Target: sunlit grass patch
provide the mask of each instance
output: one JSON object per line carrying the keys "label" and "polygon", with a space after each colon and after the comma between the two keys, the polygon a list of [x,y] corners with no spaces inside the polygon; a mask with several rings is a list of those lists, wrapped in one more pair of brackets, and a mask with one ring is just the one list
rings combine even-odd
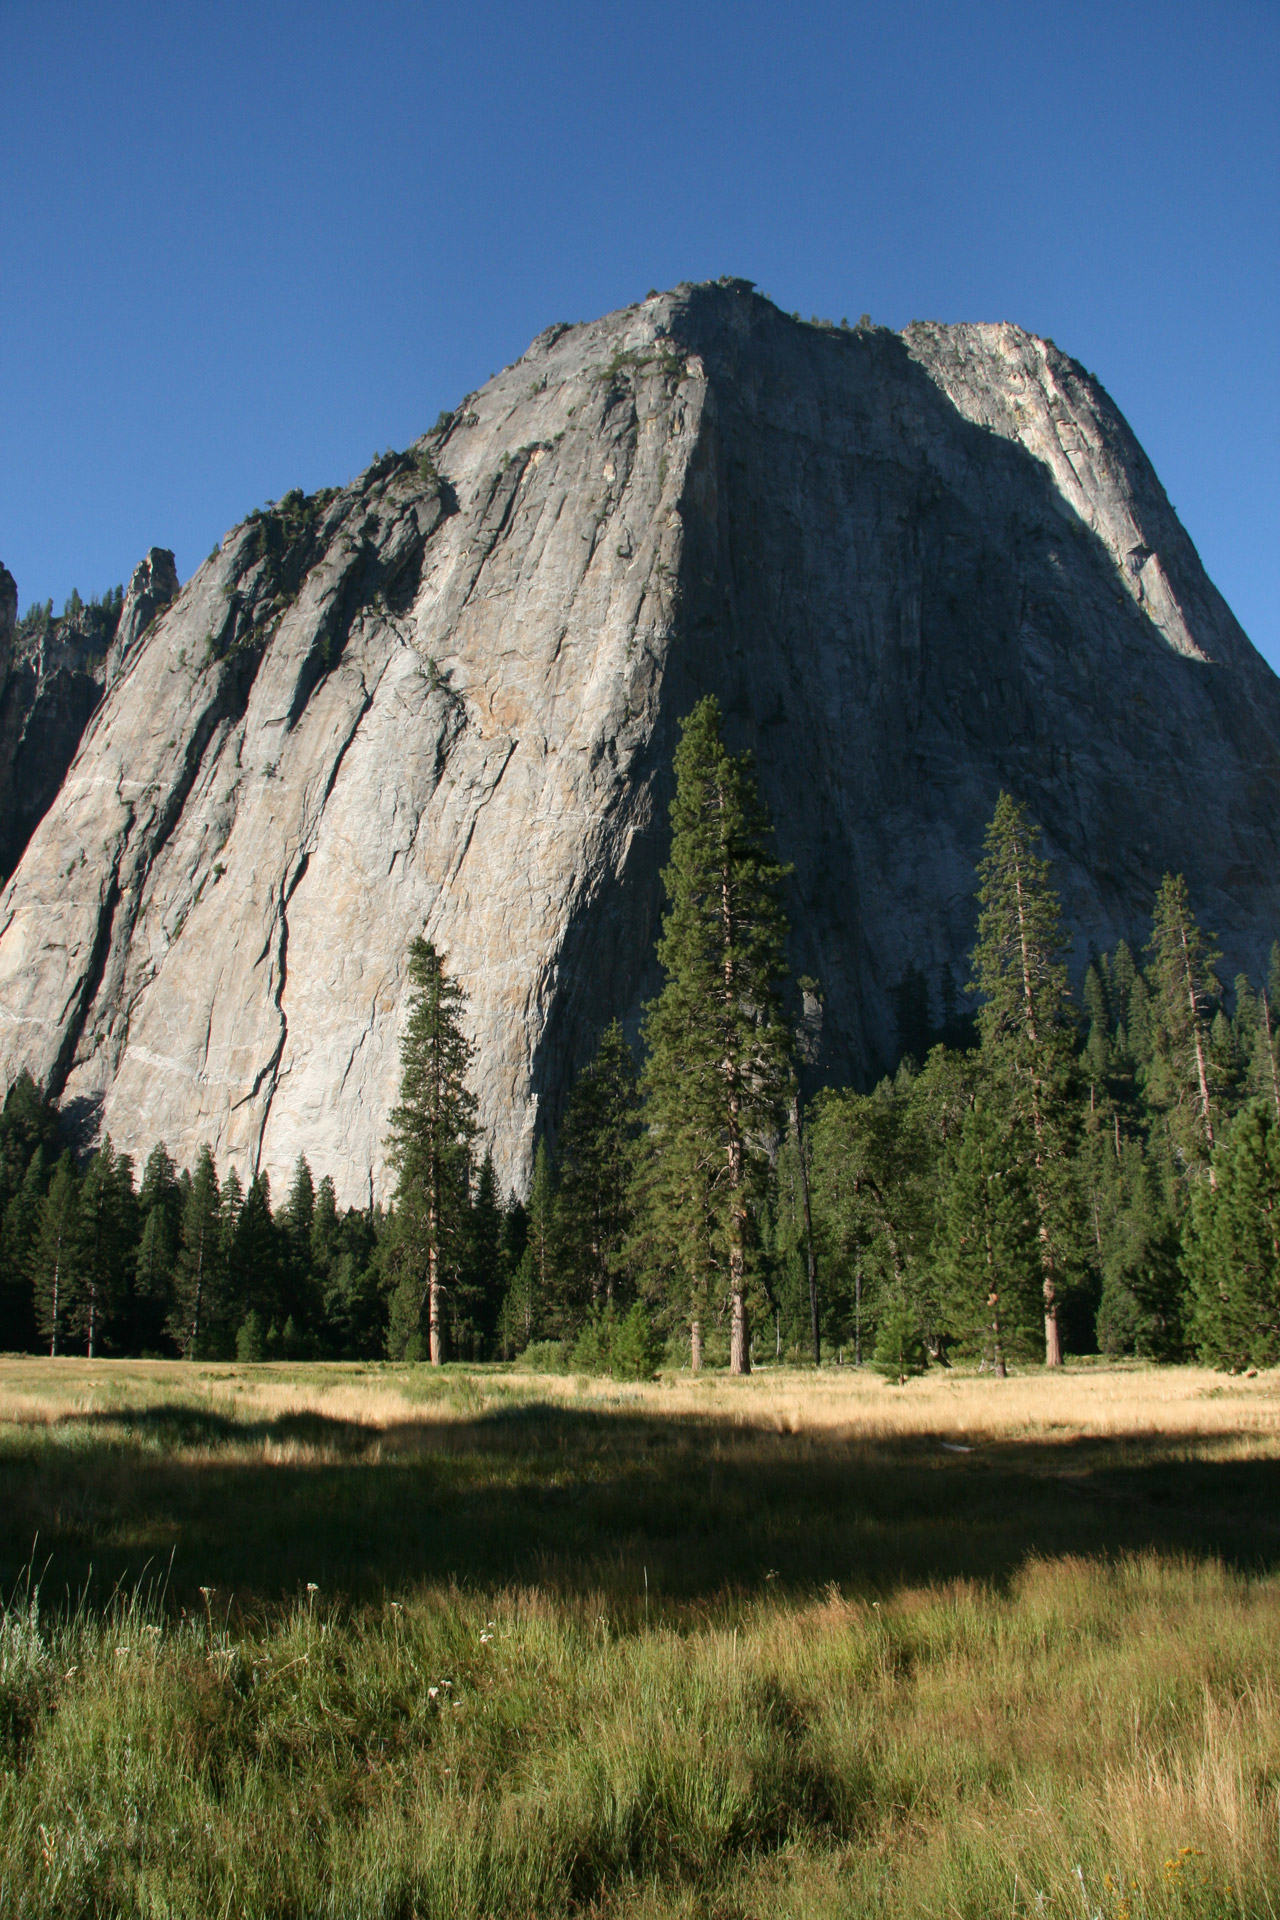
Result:
{"label": "sunlit grass patch", "polygon": [[1204,1399],[1200,1376],[1082,1370],[1066,1395],[1044,1380],[921,1382],[926,1391],[800,1376],[613,1389],[499,1373],[349,1368],[38,1368],[4,1365],[0,1393],[24,1395],[0,1427],[0,1529],[10,1601],[0,1626],[0,1914],[432,1914],[1105,1916],[1271,1913],[1279,1879],[1280,1627],[1273,1380],[1249,1381],[1235,1400]]}

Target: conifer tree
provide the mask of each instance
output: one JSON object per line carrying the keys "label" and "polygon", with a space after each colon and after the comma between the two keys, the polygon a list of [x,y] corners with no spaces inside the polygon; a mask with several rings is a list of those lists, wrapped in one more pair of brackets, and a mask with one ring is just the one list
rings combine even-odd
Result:
{"label": "conifer tree", "polygon": [[1184,1227],[1184,1259],[1191,1279],[1194,1339],[1201,1358],[1216,1366],[1233,1369],[1273,1366],[1280,1357],[1280,1130],[1267,1104],[1259,1101],[1235,1120],[1228,1142],[1218,1150],[1216,1185],[1201,1184],[1195,1191]]}
{"label": "conifer tree", "polygon": [[473,1052],[461,1026],[466,995],[448,975],[435,947],[419,937],[412,945],[409,961],[410,1011],[401,1048],[402,1077],[399,1102],[390,1117],[389,1154],[398,1175],[395,1205],[397,1325],[409,1329],[426,1314],[429,1359],[434,1366],[444,1361],[443,1306],[445,1290],[455,1285],[464,1251],[470,1149],[475,1133],[475,1099],[465,1083]]}
{"label": "conifer tree", "polygon": [[272,1216],[269,1177],[264,1169],[254,1173],[242,1202],[236,1207],[232,1190],[238,1182],[232,1169],[223,1187],[223,1206],[227,1221],[225,1299],[226,1333],[236,1330],[250,1312],[256,1312],[268,1332],[273,1323],[280,1331],[293,1314],[294,1302],[282,1280],[282,1230]]}
{"label": "conifer tree", "polygon": [[1166,874],[1154,904],[1152,938],[1147,948],[1150,960],[1152,1050],[1145,1091],[1150,1104],[1164,1114],[1172,1151],[1179,1169],[1193,1175],[1206,1169],[1211,1187],[1217,1181],[1211,1158],[1215,1143],[1215,1091],[1211,1066],[1210,1025],[1221,991],[1214,969],[1220,958],[1213,937],[1203,932],[1192,914],[1184,876]]}
{"label": "conifer tree", "polygon": [[1036,1209],[1027,1178],[1028,1165],[1034,1165],[1034,1149],[1009,1137],[1016,1122],[987,1095],[976,1099],[949,1144],[939,1197],[938,1226],[933,1249],[945,1324],[963,1352],[976,1353],[998,1378],[1006,1377],[1008,1359],[1039,1351],[1043,1316],[1043,1283]]}
{"label": "conifer tree", "polygon": [[486,1152],[472,1195],[466,1229],[463,1270],[457,1295],[455,1349],[465,1340],[474,1358],[483,1358],[492,1350],[502,1308],[507,1278],[503,1256],[503,1223],[491,1153]]}
{"label": "conifer tree", "polygon": [[593,1061],[579,1077],[570,1096],[559,1141],[558,1180],[555,1202],[555,1261],[563,1293],[577,1314],[612,1305],[630,1223],[633,1150],[638,1114],[636,1071],[620,1022],[614,1020],[603,1036]]}
{"label": "conifer tree", "polygon": [[132,1341],[137,1351],[156,1350],[162,1344],[173,1307],[173,1276],[178,1253],[183,1201],[182,1191],[173,1162],[162,1143],[149,1153],[138,1195],[137,1209],[143,1224],[134,1264]]}
{"label": "conifer tree", "polygon": [[70,1151],[64,1151],[57,1164],[41,1207],[40,1224],[32,1255],[32,1279],[38,1330],[48,1343],[49,1354],[54,1357],[66,1351],[66,1331],[77,1306],[83,1275],[83,1234],[80,1204],[80,1178]]}
{"label": "conifer tree", "polygon": [[222,1197],[211,1147],[206,1143],[201,1150],[195,1171],[186,1182],[180,1228],[179,1252],[174,1279],[174,1303],[170,1321],[171,1333],[182,1354],[189,1359],[199,1358],[205,1349],[202,1345],[221,1305],[224,1237]]}
{"label": "conifer tree", "polygon": [[133,1186],[133,1167],[130,1155],[117,1155],[108,1134],[86,1168],[80,1196],[83,1248],[83,1277],[75,1312],[68,1320],[68,1332],[84,1337],[89,1359],[99,1354],[108,1319],[127,1308],[132,1248],[136,1238],[136,1198]]}
{"label": "conifer tree", "polygon": [[1011,1137],[1026,1140],[1030,1161],[1026,1175],[1036,1210],[1045,1334],[1045,1364],[1053,1368],[1062,1364],[1058,1300],[1069,1269],[1071,1230],[1068,1173],[1070,1154],[1070,1082],[1073,1048],[1060,902],[1049,881],[1049,866],[1034,850],[1040,836],[1023,807],[1002,791],[986,836],[985,853],[978,869],[980,914],[973,959],[974,987],[982,996],[978,1019],[983,1060],[993,1086],[1008,1102],[1010,1119],[1023,1124]]}
{"label": "conifer tree", "polygon": [[784,966],[785,922],[778,896],[784,872],[767,848],[771,829],[756,793],[748,756],[733,757],[722,743],[718,702],[707,696],[685,719],[675,758],[676,794],[671,807],[673,842],[663,882],[669,904],[657,950],[666,982],[645,1018],[644,1118],[654,1162],[648,1202],[663,1218],[695,1295],[701,1279],[701,1242],[708,1241],[731,1308],[730,1367],[737,1374],[750,1368],[748,1289],[753,1267],[753,1219],[768,1180],[768,1142],[778,1135],[790,1078],[790,1036],[779,1011],[778,986]]}

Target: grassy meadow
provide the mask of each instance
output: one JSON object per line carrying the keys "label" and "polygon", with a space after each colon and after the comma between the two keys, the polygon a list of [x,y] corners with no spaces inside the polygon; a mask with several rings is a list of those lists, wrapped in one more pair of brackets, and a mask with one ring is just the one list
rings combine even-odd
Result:
{"label": "grassy meadow", "polygon": [[0,1915],[669,1916],[1104,1916],[1274,1914],[1280,1901],[1280,1376],[1084,1364],[1006,1380],[936,1371],[900,1390],[850,1368],[668,1377],[646,1387],[482,1369],[341,1365],[247,1366],[0,1359]]}

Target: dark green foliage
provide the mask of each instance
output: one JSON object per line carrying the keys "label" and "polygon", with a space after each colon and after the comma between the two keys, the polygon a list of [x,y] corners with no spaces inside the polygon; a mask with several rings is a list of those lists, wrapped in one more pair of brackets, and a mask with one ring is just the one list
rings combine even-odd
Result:
{"label": "dark green foliage", "polygon": [[687,1319],[699,1323],[709,1309],[730,1308],[733,1370],[749,1370],[748,1290],[758,1274],[758,1223],[768,1184],[767,1140],[779,1132],[790,1073],[790,1036],[780,1014],[778,987],[784,968],[785,924],[778,896],[784,872],[768,850],[770,827],[755,791],[748,757],[730,755],[721,738],[719,704],[708,696],[685,719],[675,757],[676,795],[671,808],[673,849],[662,879],[669,905],[657,949],[666,984],[646,1013],[644,1037],[648,1053],[642,1077],[646,1143],[636,1194],[644,1222],[636,1253],[661,1249]]}
{"label": "dark green foliage", "polygon": [[83,1341],[88,1358],[99,1355],[111,1345],[123,1322],[127,1328],[134,1267],[133,1252],[137,1242],[137,1199],[134,1191],[132,1159],[115,1153],[109,1134],[88,1164],[80,1194],[82,1250],[82,1275],[77,1297],[66,1321],[67,1341]]}
{"label": "dark green foliage", "polygon": [[1037,1214],[1028,1171],[1034,1164],[1032,1145],[1018,1135],[1020,1121],[986,1093],[975,1099],[948,1143],[943,1159],[934,1250],[941,1320],[960,1352],[976,1358],[1002,1376],[1010,1358],[1044,1358],[1043,1293]]}
{"label": "dark green foliage", "polygon": [[184,1196],[170,1318],[170,1334],[180,1352],[187,1358],[200,1358],[208,1351],[219,1323],[224,1296],[223,1280],[225,1268],[222,1194],[211,1148],[205,1144]]}
{"label": "dark green foliage", "polygon": [[553,1233],[558,1299],[562,1320],[578,1317],[627,1291],[623,1256],[631,1224],[634,1145],[638,1130],[638,1097],[634,1062],[620,1024],[615,1020],[604,1034],[594,1060],[577,1081],[568,1104],[559,1142]]}
{"label": "dark green foliage", "polygon": [[447,973],[435,948],[419,937],[409,952],[410,1011],[401,1049],[402,1075],[399,1103],[390,1116],[388,1146],[398,1181],[386,1263],[391,1292],[387,1350],[394,1356],[418,1357],[421,1351],[436,1365],[444,1359],[445,1295],[456,1327],[461,1323],[461,1304],[457,1296],[466,1254],[470,1151],[475,1132],[475,1099],[465,1083],[472,1052],[460,1023],[466,995]]}
{"label": "dark green foliage", "polygon": [[1075,1039],[1065,961],[1067,946],[1058,896],[1050,883],[1048,863],[1035,852],[1041,835],[1024,808],[1002,792],[986,835],[984,856],[978,867],[980,915],[973,957],[973,988],[980,996],[978,1019],[982,1068],[1009,1117],[1008,1139],[1022,1157],[1020,1168],[1034,1202],[1048,1365],[1061,1364],[1058,1301],[1079,1263],[1078,1226],[1071,1169],[1077,1114],[1073,1082]]}
{"label": "dark green foliage", "polygon": [[48,1184],[49,1172],[57,1160],[58,1122],[56,1108],[43,1097],[30,1074],[23,1071],[8,1090],[0,1117],[0,1350],[29,1348],[36,1339],[30,1272],[32,1250],[39,1222],[39,1210]]}
{"label": "dark green foliage", "polygon": [[657,1330],[643,1301],[636,1298],[614,1328],[610,1356],[610,1370],[615,1378],[627,1380],[645,1380],[654,1377],[666,1343]]}
{"label": "dark green foliage", "polygon": [[1210,1364],[1231,1369],[1272,1366],[1280,1359],[1280,1129],[1269,1106],[1259,1101],[1236,1120],[1228,1140],[1214,1155],[1215,1186],[1205,1182],[1197,1187],[1184,1232],[1185,1260],[1191,1284],[1193,1334],[1199,1355]]}
{"label": "dark green foliage", "polygon": [[31,1275],[37,1328],[51,1356],[65,1353],[79,1307],[84,1273],[84,1235],[80,1204],[81,1181],[72,1155],[67,1150],[58,1161],[43,1200],[31,1257]]}
{"label": "dark green foliage", "polygon": [[915,1309],[904,1294],[895,1290],[883,1304],[875,1347],[873,1366],[891,1383],[902,1385],[911,1377],[926,1372],[929,1362],[929,1356]]}

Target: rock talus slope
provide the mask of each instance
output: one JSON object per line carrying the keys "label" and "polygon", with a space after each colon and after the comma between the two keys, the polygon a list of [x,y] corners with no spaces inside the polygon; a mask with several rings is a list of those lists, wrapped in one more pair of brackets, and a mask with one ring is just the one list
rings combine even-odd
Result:
{"label": "rock talus slope", "polygon": [[1007,325],[841,330],[801,326],[733,282],[676,291],[586,326],[554,328],[405,455],[385,455],[346,490],[286,499],[236,528],[166,610],[120,634],[108,692],[0,904],[0,1070],[32,1069],[82,1125],[140,1153],[158,1138],[187,1163],[208,1139],[221,1159],[283,1179],[300,1150],[349,1202],[388,1190],[382,1140],[397,1084],[406,947],[424,927],[469,991],[482,1119],[504,1183],[526,1178],[534,1139],[613,1012],[633,1015],[649,990],[676,721],[704,690],[719,694],[733,743],[753,747],[783,857],[793,863],[794,967],[823,981],[825,1072],[866,1078],[892,1055],[892,987],[915,965],[940,989],[971,941],[973,864],[999,787],[1015,791],[1042,821],[1081,938],[1139,940],[1162,871],[1180,867],[1233,965],[1257,967],[1280,922],[1280,688],[1215,592],[1133,436],[1097,383],[1058,350]]}

